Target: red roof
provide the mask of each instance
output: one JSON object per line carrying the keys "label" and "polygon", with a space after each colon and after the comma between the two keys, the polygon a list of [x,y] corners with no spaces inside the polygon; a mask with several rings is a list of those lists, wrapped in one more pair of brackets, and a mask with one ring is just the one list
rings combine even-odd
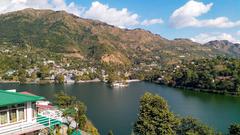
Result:
{"label": "red roof", "polygon": [[38,105],[36,106],[42,109],[52,109],[54,107],[51,105]]}
{"label": "red roof", "polygon": [[28,95],[37,96],[29,92],[25,91],[21,92],[18,92],[22,94]]}

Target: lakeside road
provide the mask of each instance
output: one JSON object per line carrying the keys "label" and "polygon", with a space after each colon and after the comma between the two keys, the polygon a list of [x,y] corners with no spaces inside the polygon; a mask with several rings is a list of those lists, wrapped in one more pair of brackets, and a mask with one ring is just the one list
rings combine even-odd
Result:
{"label": "lakeside road", "polygon": [[1,80],[0,83],[0,84],[3,83],[1,84],[8,83],[16,83],[20,84],[20,81],[11,81],[3,80],[5,81]]}

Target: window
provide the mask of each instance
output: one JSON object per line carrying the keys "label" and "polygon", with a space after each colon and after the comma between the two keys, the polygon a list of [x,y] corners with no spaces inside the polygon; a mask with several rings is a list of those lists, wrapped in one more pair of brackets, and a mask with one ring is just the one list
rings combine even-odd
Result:
{"label": "window", "polygon": [[8,123],[8,120],[7,111],[2,111],[4,112],[0,112],[0,123],[1,125],[4,124]]}
{"label": "window", "polygon": [[18,121],[24,120],[25,118],[24,108],[20,108],[19,110],[18,108]]}
{"label": "window", "polygon": [[34,101],[32,104],[32,117],[35,118],[37,117],[37,112],[36,103]]}
{"label": "window", "polygon": [[13,123],[20,122],[24,120],[26,120],[26,104],[15,104],[17,105],[13,105],[2,107],[0,107],[0,125],[10,124]]}
{"label": "window", "polygon": [[13,109],[9,111],[9,115],[10,121],[11,123],[16,122],[17,122],[17,111],[16,113],[17,109]]}

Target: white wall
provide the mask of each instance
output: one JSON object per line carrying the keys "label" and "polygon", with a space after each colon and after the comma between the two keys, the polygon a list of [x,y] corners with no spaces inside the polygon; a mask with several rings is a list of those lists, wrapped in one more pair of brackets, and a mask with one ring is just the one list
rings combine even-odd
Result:
{"label": "white wall", "polygon": [[27,108],[26,111],[27,115],[26,119],[27,117],[27,122],[31,122],[32,120],[32,105],[31,107],[32,103],[31,102],[27,102]]}

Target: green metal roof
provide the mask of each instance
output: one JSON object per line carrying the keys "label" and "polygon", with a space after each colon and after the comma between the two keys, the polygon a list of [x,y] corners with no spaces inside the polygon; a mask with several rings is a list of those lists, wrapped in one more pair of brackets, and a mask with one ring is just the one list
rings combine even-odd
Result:
{"label": "green metal roof", "polygon": [[12,105],[13,104],[18,104],[27,102],[31,102],[41,100],[45,98],[40,96],[30,95],[23,94],[16,92],[9,92],[5,90],[0,90],[0,106]]}

